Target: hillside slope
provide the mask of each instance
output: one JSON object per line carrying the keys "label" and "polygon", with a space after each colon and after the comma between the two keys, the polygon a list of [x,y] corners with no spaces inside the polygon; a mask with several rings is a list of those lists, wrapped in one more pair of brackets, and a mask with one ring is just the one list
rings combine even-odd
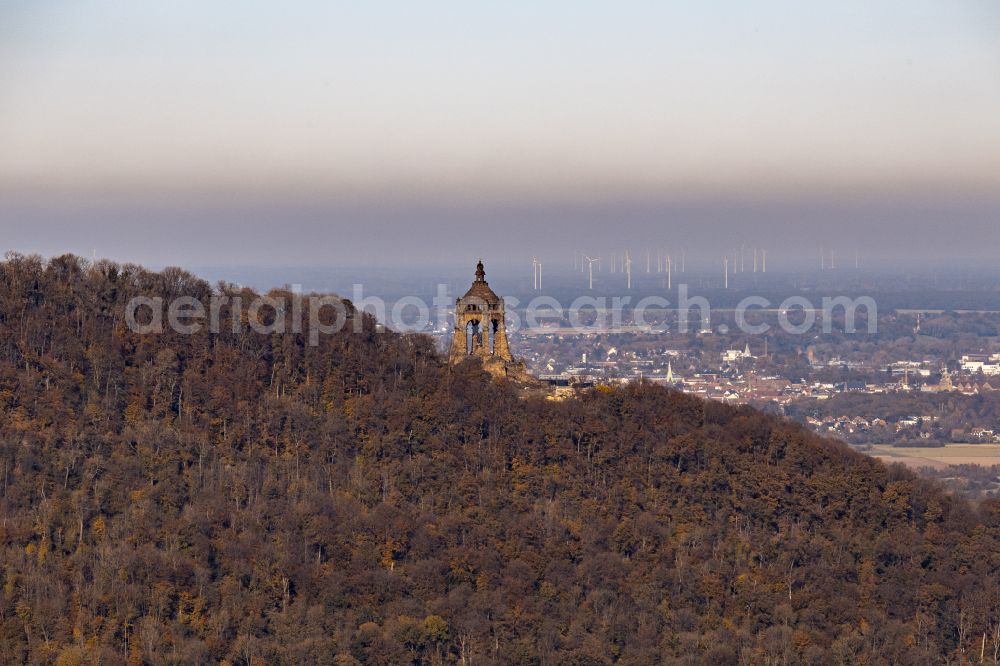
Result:
{"label": "hillside slope", "polygon": [[[1000,505],[988,502],[974,509],[899,468],[890,468],[784,421],[646,385],[596,390],[564,403],[524,397],[513,386],[489,380],[474,364],[449,369],[426,338],[380,331],[373,320],[351,311],[362,325],[307,345],[309,324],[299,334],[232,333],[136,335],[124,323],[125,302],[134,295],[207,298],[213,288],[181,271],[149,272],[135,266],[13,256],[0,265],[0,659],[5,663],[370,664],[979,663],[980,651],[994,661],[1000,646]],[[217,290],[251,297],[250,292],[220,285]]]}

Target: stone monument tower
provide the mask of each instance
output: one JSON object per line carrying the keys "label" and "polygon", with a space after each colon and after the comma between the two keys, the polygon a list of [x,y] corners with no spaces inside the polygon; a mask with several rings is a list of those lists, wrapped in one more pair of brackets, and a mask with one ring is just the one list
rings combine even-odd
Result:
{"label": "stone monument tower", "polygon": [[451,363],[459,362],[470,356],[507,363],[512,361],[505,329],[504,299],[496,295],[485,280],[485,273],[483,264],[481,260],[477,263],[475,279],[470,288],[462,298],[457,299],[456,304],[454,333],[449,355]]}

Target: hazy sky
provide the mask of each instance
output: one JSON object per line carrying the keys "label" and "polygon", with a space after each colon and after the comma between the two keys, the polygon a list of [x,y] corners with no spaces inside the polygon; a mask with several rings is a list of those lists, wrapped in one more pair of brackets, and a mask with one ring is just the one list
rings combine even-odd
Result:
{"label": "hazy sky", "polygon": [[[508,259],[523,252],[570,254],[565,248],[689,244],[711,254],[715,244],[757,242],[791,248],[875,242],[878,250],[897,257],[931,250],[982,261],[1000,242],[1000,6],[995,0],[917,0],[646,2],[343,2],[5,0],[0,9],[0,250],[91,253],[156,264],[237,264],[413,262],[493,252]],[[965,248],[955,243],[956,236],[978,239]]]}

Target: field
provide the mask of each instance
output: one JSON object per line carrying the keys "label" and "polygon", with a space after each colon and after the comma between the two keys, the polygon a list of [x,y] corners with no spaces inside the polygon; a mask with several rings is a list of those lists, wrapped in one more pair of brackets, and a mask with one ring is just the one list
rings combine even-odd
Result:
{"label": "field", "polygon": [[992,444],[950,444],[943,447],[935,448],[907,447],[895,447],[888,445],[876,445],[871,447],[869,454],[886,462],[899,462],[913,468],[928,467],[943,469],[950,465],[973,464],[986,466],[1000,465],[1000,445]]}

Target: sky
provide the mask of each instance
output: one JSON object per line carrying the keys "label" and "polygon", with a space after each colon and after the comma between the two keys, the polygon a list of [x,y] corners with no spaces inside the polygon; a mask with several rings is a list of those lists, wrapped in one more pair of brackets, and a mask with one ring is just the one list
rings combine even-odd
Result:
{"label": "sky", "polygon": [[739,244],[767,246],[787,263],[812,261],[819,246],[856,248],[888,262],[940,261],[990,264],[1000,241],[1000,6],[993,0],[916,0],[644,2],[351,2],[0,0],[0,251],[92,254],[153,265],[443,265],[482,255],[515,262],[533,254],[569,263],[574,249],[600,252],[684,247],[707,261]]}

